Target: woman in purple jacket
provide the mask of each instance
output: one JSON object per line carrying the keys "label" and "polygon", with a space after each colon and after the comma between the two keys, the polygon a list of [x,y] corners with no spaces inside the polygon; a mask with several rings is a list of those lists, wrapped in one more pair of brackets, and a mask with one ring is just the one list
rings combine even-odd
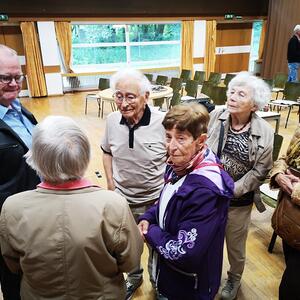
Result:
{"label": "woman in purple jacket", "polygon": [[233,194],[233,180],[222,168],[219,161],[205,143],[209,114],[203,106],[196,104],[191,105],[179,105],[172,108],[166,115],[163,124],[166,130],[166,146],[168,153],[167,167],[165,175],[165,184],[157,204],[150,208],[140,219],[139,228],[145,239],[155,251],[154,252],[152,267],[152,274],[156,280],[159,299],[179,300],[186,299],[213,299],[219,289],[222,267],[224,236],[229,201]]}

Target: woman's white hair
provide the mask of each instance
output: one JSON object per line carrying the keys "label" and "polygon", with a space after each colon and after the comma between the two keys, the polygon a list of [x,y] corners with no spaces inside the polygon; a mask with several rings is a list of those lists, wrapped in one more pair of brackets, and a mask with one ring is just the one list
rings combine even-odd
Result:
{"label": "woman's white hair", "polygon": [[252,94],[251,97],[255,105],[257,106],[258,110],[262,109],[264,106],[268,104],[271,99],[271,92],[270,88],[267,83],[265,83],[262,79],[243,71],[243,72],[238,73],[229,83],[227,93],[227,97],[231,96],[230,95],[231,90],[235,87],[246,87],[250,89]]}
{"label": "woman's white hair", "polygon": [[32,139],[32,149],[25,155],[27,163],[36,171],[43,181],[56,184],[81,178],[84,174],[88,166],[90,158],[90,144],[87,136],[71,118],[63,116],[48,116],[39,124],[34,129]]}
{"label": "woman's white hair", "polygon": [[135,69],[131,68],[123,68],[118,71],[111,76],[110,81],[110,87],[114,90],[116,90],[116,86],[120,83],[126,81],[133,81],[137,82],[139,86],[139,90],[140,94],[144,94],[151,91],[151,85],[149,81],[145,75],[139,71]]}
{"label": "woman's white hair", "polygon": [[294,28],[294,33],[298,33],[296,32],[300,31],[300,24],[297,24]]}

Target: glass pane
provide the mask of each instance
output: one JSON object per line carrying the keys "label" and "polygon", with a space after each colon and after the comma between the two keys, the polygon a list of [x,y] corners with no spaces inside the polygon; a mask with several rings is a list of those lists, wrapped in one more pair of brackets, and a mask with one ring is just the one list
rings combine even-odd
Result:
{"label": "glass pane", "polygon": [[102,43],[121,42],[125,42],[125,29],[124,25],[100,24],[87,24],[89,25],[73,24],[72,27],[72,44],[85,43]]}
{"label": "glass pane", "polygon": [[260,40],[263,22],[261,21],[254,21],[253,24],[252,34],[251,47],[249,63],[249,71],[254,71],[255,60],[259,59],[258,58],[258,55]]}
{"label": "glass pane", "polygon": [[129,36],[130,42],[135,42],[156,41],[169,41],[180,40],[181,26],[180,22],[175,24],[137,24],[129,25]]}
{"label": "glass pane", "polygon": [[121,46],[117,47],[102,47],[78,48],[74,48],[72,49],[73,53],[73,65],[99,64],[105,64],[122,62],[126,62],[126,48]]}
{"label": "glass pane", "polygon": [[131,53],[131,61],[143,61],[164,60],[169,60],[180,59],[180,45],[178,44],[172,44],[170,45],[156,45],[136,46],[132,46],[130,47]]}

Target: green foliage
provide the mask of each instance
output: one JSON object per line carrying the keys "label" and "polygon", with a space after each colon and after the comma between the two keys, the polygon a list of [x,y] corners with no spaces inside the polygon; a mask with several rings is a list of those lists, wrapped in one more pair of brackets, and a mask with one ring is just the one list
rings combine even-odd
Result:
{"label": "green foliage", "polygon": [[[122,62],[126,62],[126,46],[117,46],[101,47],[101,44],[97,47],[92,45],[89,47],[78,45],[79,44],[112,43],[126,43],[125,29],[125,25],[111,24],[74,24],[72,27],[72,44],[80,47],[73,47],[73,65],[101,64],[105,64]],[[181,24],[177,23],[173,24],[132,24],[128,25],[129,39],[130,43],[138,42],[161,41],[180,41],[181,29]],[[180,59],[180,43],[176,44],[160,45],[130,46],[131,56],[130,61],[146,61],[157,60]]]}

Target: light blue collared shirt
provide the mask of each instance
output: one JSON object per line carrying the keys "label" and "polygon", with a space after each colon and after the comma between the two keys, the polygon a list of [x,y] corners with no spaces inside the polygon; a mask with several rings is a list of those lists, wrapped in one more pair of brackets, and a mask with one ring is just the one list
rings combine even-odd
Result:
{"label": "light blue collared shirt", "polygon": [[11,107],[7,107],[0,105],[0,119],[2,119],[12,130],[16,132],[29,149],[30,147],[31,149],[32,137],[32,131],[34,127],[34,126],[29,120],[21,111],[21,107],[19,99],[14,99],[11,104]]}

